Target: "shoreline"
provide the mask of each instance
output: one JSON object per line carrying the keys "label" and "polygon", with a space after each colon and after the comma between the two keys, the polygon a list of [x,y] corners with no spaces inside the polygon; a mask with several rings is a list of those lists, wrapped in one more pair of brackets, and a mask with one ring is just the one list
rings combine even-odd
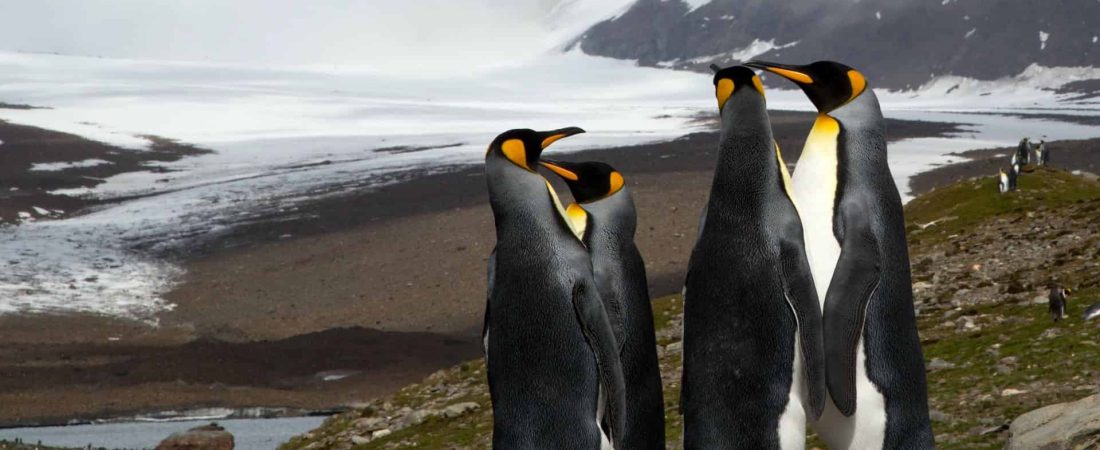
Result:
{"label": "shoreline", "polygon": [[[275,217],[237,229],[183,260],[188,273],[167,298],[178,307],[159,316],[160,327],[92,316],[64,317],[0,317],[0,373],[16,370],[36,382],[20,385],[0,381],[0,401],[26,412],[0,411],[0,423],[19,427],[45,418],[106,417],[160,410],[210,406],[245,407],[263,404],[297,408],[314,405],[319,409],[369,400],[479,354],[478,336],[484,289],[484,265],[492,244],[492,222],[479,166],[422,176],[412,173],[400,183],[349,195],[319,199],[295,212],[296,218]],[[713,167],[715,132],[699,132],[666,142],[569,153],[564,160],[601,159],[625,173],[639,207],[638,243],[646,260],[650,291],[657,295],[678,291]],[[334,341],[381,340],[398,347],[419,336],[424,353],[412,361],[395,360],[387,367],[368,367],[368,358],[341,359],[369,352],[363,346],[330,347],[305,338],[352,327],[357,331]],[[813,117],[813,113],[777,112],[771,119],[786,160],[795,161]],[[249,345],[266,342],[277,367],[261,369],[284,373],[260,384],[239,374],[260,369],[233,359],[253,357]],[[953,124],[890,121],[891,140],[942,135],[956,128]],[[196,345],[214,349],[204,355],[221,363],[202,365],[206,373],[179,377],[181,368],[198,363]],[[357,373],[329,385],[309,380],[319,372],[345,370]],[[377,357],[392,357],[403,349],[376,347]],[[300,367],[305,354],[320,356],[312,367]],[[171,388],[159,397],[149,397],[149,391]],[[41,406],[68,403],[61,411]],[[92,393],[85,388],[94,380],[98,387]],[[568,191],[551,176],[561,193]]]}

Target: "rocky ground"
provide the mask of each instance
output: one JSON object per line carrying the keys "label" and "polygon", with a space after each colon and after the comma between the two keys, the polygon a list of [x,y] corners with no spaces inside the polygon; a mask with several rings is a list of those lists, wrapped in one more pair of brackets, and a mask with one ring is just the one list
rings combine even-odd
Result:
{"label": "rocky ground", "polygon": [[[965,180],[923,195],[906,206],[914,279],[915,304],[929,376],[930,405],[938,444],[943,449],[1001,449],[1008,438],[1009,423],[1020,414],[1050,404],[1069,401],[1100,393],[1100,372],[1093,363],[1100,359],[1100,324],[1083,322],[1081,312],[1100,299],[1100,214],[1100,183],[1057,170],[1028,168],[1021,179],[1019,192],[1001,196],[992,177]],[[331,417],[322,427],[282,445],[282,449],[378,449],[411,448],[444,449],[488,448],[492,424],[483,360],[478,359],[435,373],[421,383],[408,386],[395,395],[372,402],[367,407]],[[669,448],[678,448],[683,425],[675,407],[679,391],[682,301],[678,295],[654,301],[659,353],[664,381]],[[1053,281],[1074,288],[1067,319],[1053,324],[1045,308],[1047,287]],[[820,445],[811,435],[809,445]]]}
{"label": "rocky ground", "polygon": [[[0,450],[69,450],[63,448],[46,446],[35,443],[22,442],[18,440],[16,441],[0,440]],[[101,448],[96,450],[102,450]]]}

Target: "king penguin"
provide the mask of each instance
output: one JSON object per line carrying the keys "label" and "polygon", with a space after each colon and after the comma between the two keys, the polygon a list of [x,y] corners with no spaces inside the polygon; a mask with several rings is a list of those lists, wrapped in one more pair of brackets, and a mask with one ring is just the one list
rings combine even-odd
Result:
{"label": "king penguin", "polygon": [[804,248],[802,227],[791,193],[787,171],[772,134],[762,82],[750,68],[738,66],[717,70],[713,80],[722,123],[717,165],[696,244],[690,257],[684,292],[683,366],[681,407],[684,418],[684,449],[804,449],[806,420],[819,416],[825,400],[824,364],[819,303]]}
{"label": "king penguin", "polygon": [[621,449],[665,449],[664,408],[661,377],[656,348],[652,308],[649,296],[644,261],[634,242],[637,221],[634,201],[622,175],[608,164],[597,162],[570,162],[545,160],[541,164],[562,178],[570,190],[576,203],[570,205],[567,210],[589,251],[597,288],[616,333],[624,374],[626,403],[624,436],[618,442]]}
{"label": "king penguin", "polygon": [[1007,175],[1002,168],[999,171],[998,186],[999,192],[1003,194],[1009,191],[1009,183]]}
{"label": "king penguin", "polygon": [[806,247],[823,313],[823,330],[829,403],[814,428],[831,449],[930,449],[935,447],[929,418],[925,367],[916,325],[902,203],[887,162],[885,123],[876,97],[861,72],[837,62],[821,61],[804,66],[755,61],[745,64],[788,78],[800,87],[819,111],[791,180],[805,232]]}
{"label": "king penguin", "polygon": [[1072,291],[1060,285],[1054,285],[1050,291],[1048,301],[1048,308],[1053,322],[1057,322],[1066,316],[1067,300]]}
{"label": "king penguin", "polygon": [[1032,148],[1029,137],[1025,137],[1019,142],[1015,156],[1020,165],[1025,166],[1031,163],[1031,158]]}
{"label": "king penguin", "polygon": [[599,295],[587,251],[576,235],[550,183],[535,171],[543,149],[559,139],[583,132],[579,127],[542,132],[525,129],[506,131],[489,144],[485,166],[490,202],[496,226],[496,246],[489,258],[487,307],[483,331],[494,420],[493,447],[500,449],[612,449],[622,434],[625,403],[622,369],[613,331]]}

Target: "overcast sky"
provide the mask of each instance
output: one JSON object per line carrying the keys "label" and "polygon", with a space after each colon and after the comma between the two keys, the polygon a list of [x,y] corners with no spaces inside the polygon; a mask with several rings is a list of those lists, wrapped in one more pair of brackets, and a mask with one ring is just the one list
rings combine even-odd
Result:
{"label": "overcast sky", "polygon": [[374,66],[384,71],[427,66],[426,61],[446,71],[446,64],[502,64],[506,59],[532,57],[563,38],[563,34],[580,33],[589,23],[582,22],[621,8],[628,0],[327,0],[0,0],[0,50],[42,52],[123,58],[253,62],[276,64],[349,64]]}

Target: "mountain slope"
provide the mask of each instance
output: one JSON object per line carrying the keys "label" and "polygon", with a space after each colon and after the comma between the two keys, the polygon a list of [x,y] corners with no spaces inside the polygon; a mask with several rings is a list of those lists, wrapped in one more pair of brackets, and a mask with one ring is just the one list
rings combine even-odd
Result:
{"label": "mountain slope", "polygon": [[892,88],[916,88],[933,76],[957,75],[983,79],[994,79],[1018,74],[1033,62],[1045,66],[1100,66],[1100,40],[1095,18],[1100,16],[1100,3],[1068,0],[999,0],[978,2],[951,0],[860,0],[844,2],[821,0],[778,2],[763,0],[714,0],[709,2],[674,0],[638,0],[623,14],[594,25],[575,42],[587,54],[637,60],[641,65],[703,70],[711,63],[726,64],[754,57],[791,62],[808,62],[823,59],[838,60],[863,70],[880,86]]}

